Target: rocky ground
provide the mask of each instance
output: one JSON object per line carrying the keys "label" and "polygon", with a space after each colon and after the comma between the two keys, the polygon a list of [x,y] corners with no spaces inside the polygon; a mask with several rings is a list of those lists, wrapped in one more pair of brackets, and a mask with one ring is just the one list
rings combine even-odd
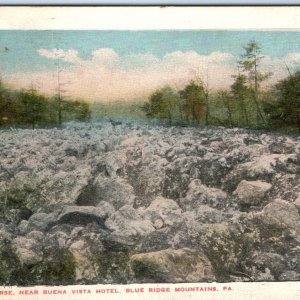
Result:
{"label": "rocky ground", "polygon": [[0,192],[1,210],[0,239],[0,283],[4,284],[111,283],[172,282],[249,281],[300,280],[300,138],[236,129],[214,128],[185,128],[150,126],[123,122],[113,124],[109,123],[73,124],[61,129],[24,130],[20,129],[4,130],[0,131]]}

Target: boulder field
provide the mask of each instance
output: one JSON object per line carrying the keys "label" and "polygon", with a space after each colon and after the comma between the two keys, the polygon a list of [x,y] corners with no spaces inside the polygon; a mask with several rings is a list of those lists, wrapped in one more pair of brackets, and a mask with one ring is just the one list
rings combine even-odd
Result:
{"label": "boulder field", "polygon": [[87,124],[68,124],[62,129],[13,129],[0,131],[0,285],[8,285],[105,283],[110,284],[142,283],[234,281],[277,281],[300,280],[300,137],[233,128],[207,127],[166,127],[119,121],[117,125],[109,122]]}

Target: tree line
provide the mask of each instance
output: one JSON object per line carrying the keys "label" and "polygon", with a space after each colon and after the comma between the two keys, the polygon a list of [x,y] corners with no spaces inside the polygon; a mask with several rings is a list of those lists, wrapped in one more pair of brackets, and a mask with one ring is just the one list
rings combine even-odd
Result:
{"label": "tree line", "polygon": [[89,104],[82,100],[77,100],[67,99],[58,94],[52,97],[48,97],[40,93],[35,88],[16,90],[6,87],[0,80],[0,126],[9,126],[14,125],[34,128],[49,126],[62,126],[63,122],[72,120],[83,121],[87,121],[91,115]]}
{"label": "tree line", "polygon": [[269,88],[263,87],[263,83],[274,74],[262,71],[262,60],[264,57],[261,53],[261,47],[256,41],[252,40],[244,48],[244,52],[238,62],[238,74],[233,75],[233,84],[227,89],[215,91],[210,91],[207,85],[199,77],[192,80],[181,90],[177,91],[170,87],[161,88],[153,92],[142,108],[148,118],[152,118],[162,120],[170,125],[175,124],[198,124],[263,128],[278,128],[294,130],[300,131],[300,71],[291,72],[287,66],[288,76]]}

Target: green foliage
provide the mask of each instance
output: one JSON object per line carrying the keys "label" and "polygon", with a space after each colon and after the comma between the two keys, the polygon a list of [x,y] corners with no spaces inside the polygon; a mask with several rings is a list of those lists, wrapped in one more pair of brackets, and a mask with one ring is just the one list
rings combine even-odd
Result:
{"label": "green foliage", "polygon": [[91,110],[91,119],[96,121],[104,118],[115,119],[146,119],[144,105],[140,103],[142,102],[137,100],[138,101],[121,101],[99,102],[92,103],[90,108]]}
{"label": "green foliage", "polygon": [[156,118],[168,121],[169,124],[171,124],[179,119],[180,119],[181,109],[181,100],[178,94],[172,88],[168,87],[163,88],[156,91],[151,95],[149,99],[149,103],[145,104],[143,108],[146,113],[147,117],[152,118]]}
{"label": "green foliage", "polygon": [[261,47],[257,41],[253,40],[250,40],[247,45],[243,47],[245,51],[240,62],[239,63],[240,67],[247,73],[249,81],[254,88],[258,88],[260,83],[272,76],[272,73],[268,72],[262,72],[259,70],[261,61],[264,57],[261,53]]}
{"label": "green foliage", "polygon": [[250,40],[247,45],[243,47],[245,51],[246,52],[242,55],[242,59],[239,63],[244,70],[249,72],[249,79],[255,82],[258,72],[256,69],[259,63],[263,57],[261,54],[261,48],[259,44],[254,40]]}
{"label": "green foliage", "polygon": [[61,108],[63,116],[65,121],[73,120],[83,122],[90,120],[91,116],[91,112],[90,107],[88,103],[83,101],[84,100],[78,100],[70,101],[62,100],[61,103]]}
{"label": "green foliage", "polygon": [[202,83],[199,84],[192,80],[185,88],[178,93],[170,87],[166,87],[155,91],[150,97],[148,102],[143,105],[143,110],[148,118],[155,118],[166,121],[170,124],[186,122],[191,123],[199,123],[204,120],[207,116],[208,109],[207,102],[208,97],[205,89]]}
{"label": "green foliage", "polygon": [[233,126],[237,124],[237,122],[235,119],[235,103],[232,94],[227,90],[222,90],[218,91],[214,98],[211,99],[211,107],[213,108],[212,113],[211,119],[215,120],[215,123],[217,120],[219,124],[225,126]]}
{"label": "green foliage", "polygon": [[263,87],[263,82],[273,74],[262,71],[262,61],[264,57],[258,41],[251,40],[243,47],[244,51],[238,64],[239,73],[233,76],[234,81],[228,90],[210,91],[198,77],[190,82],[182,90],[177,91],[170,87],[160,88],[153,92],[146,103],[142,106],[137,102],[117,101],[113,103],[94,103],[91,108],[89,104],[79,99],[75,100],[67,99],[61,95],[61,90],[52,97],[46,97],[34,89],[22,90],[14,90],[5,86],[0,79],[0,126],[9,126],[14,125],[34,128],[46,126],[61,126],[63,122],[72,121],[87,121],[91,119],[99,119],[104,117],[113,118],[141,119],[146,118],[158,119],[170,125],[179,124],[198,124],[263,128],[282,128],[299,130],[300,125],[299,106],[300,71],[295,72],[279,82],[271,91]]}
{"label": "green foliage", "polygon": [[241,124],[243,126],[248,126],[250,125],[249,114],[249,110],[251,110],[251,106],[249,104],[249,100],[251,97],[251,91],[249,87],[247,85],[247,78],[244,74],[239,74],[233,78],[235,78],[234,82],[231,86],[231,90],[232,98],[236,107],[239,110],[237,124]]}
{"label": "green foliage", "polygon": [[208,109],[206,105],[207,94],[206,93],[204,86],[202,82],[200,84],[193,81],[191,81],[180,93],[181,98],[184,100],[184,104],[183,108],[185,116],[186,116],[187,120],[191,120],[193,122],[199,123],[206,115],[206,110]]}
{"label": "green foliage", "polygon": [[3,125],[11,124],[17,122],[19,118],[19,114],[21,113],[22,109],[22,105],[19,100],[17,92],[6,88],[0,80],[0,126]]}
{"label": "green foliage", "polygon": [[83,122],[90,120],[91,116],[91,112],[89,104],[86,102],[78,100],[75,100],[73,104],[75,116],[75,120]]}
{"label": "green foliage", "polygon": [[300,130],[300,71],[296,71],[295,73],[290,75],[277,83],[274,90],[273,97],[274,100],[267,101],[264,105],[264,110],[268,118],[269,122],[272,126],[279,127],[291,127]]}
{"label": "green foliage", "polygon": [[37,93],[37,91],[33,89],[28,89],[30,90],[25,90],[20,92],[19,96],[20,102],[22,106],[19,116],[21,123],[26,124],[30,124],[32,127],[33,130],[37,125],[42,125],[46,122],[47,106],[47,99],[43,96]]}
{"label": "green foliage", "polygon": [[169,124],[174,124],[174,112],[177,112],[180,123],[191,124],[197,124],[202,123],[215,125],[263,128],[273,128],[275,124],[282,127],[284,123],[291,128],[299,128],[299,97],[298,93],[300,72],[295,74],[288,79],[280,82],[276,85],[276,96],[274,97],[270,91],[264,88],[262,83],[269,78],[272,74],[261,70],[262,60],[264,57],[261,53],[261,47],[257,42],[252,40],[244,48],[244,53],[238,63],[239,73],[233,76],[234,80],[229,89],[209,92],[207,88],[198,77],[196,81],[192,81],[178,92],[180,99],[175,91],[169,88],[159,89],[154,92],[150,97],[148,102],[143,106],[143,110],[148,117],[164,120],[169,120]]}
{"label": "green foliage", "polygon": [[29,125],[32,129],[39,127],[61,125],[63,122],[72,120],[83,121],[88,121],[91,116],[91,112],[89,104],[82,100],[68,100],[56,95],[51,98],[41,94],[36,89],[20,90],[15,90],[8,88],[0,81],[0,126],[9,126],[14,125],[25,126],[25,127]]}

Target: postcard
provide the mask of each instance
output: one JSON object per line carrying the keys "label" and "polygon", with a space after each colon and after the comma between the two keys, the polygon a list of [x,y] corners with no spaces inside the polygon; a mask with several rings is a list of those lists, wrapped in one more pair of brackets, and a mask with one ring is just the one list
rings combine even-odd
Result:
{"label": "postcard", "polygon": [[19,299],[130,299],[299,299],[300,261],[300,43],[300,7],[0,7],[0,299],[14,300]]}

